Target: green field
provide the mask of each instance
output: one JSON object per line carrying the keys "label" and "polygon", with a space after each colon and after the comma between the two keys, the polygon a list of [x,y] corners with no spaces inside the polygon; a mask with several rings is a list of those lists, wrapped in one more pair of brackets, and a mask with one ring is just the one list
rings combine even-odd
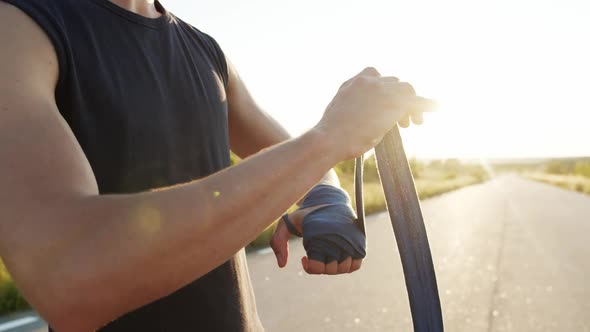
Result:
{"label": "green field", "polygon": [[[480,183],[488,179],[488,176],[481,165],[475,164],[465,164],[455,159],[430,161],[428,163],[411,159],[410,164],[415,180],[416,187],[420,199],[424,199],[438,195],[470,185]],[[363,190],[364,196],[365,210],[367,214],[383,211],[386,209],[386,205],[383,192],[376,169],[374,158],[370,158],[365,161],[365,169]],[[341,182],[342,187],[349,193],[350,197],[354,198],[354,160],[339,163],[335,168]],[[268,245],[276,226],[276,221],[252,243],[250,247],[263,247]]]}
{"label": "green field", "polygon": [[581,193],[590,194],[590,178],[578,175],[546,174],[548,173],[525,173],[522,175],[526,178],[537,181],[546,183],[564,188],[569,190],[576,191]]}
{"label": "green field", "polygon": [[566,189],[588,194],[590,194],[590,158],[569,158],[565,159],[553,159],[546,162],[533,171],[524,172],[523,176],[530,179],[558,186]]}
{"label": "green field", "polygon": [[16,287],[12,281],[6,269],[2,260],[0,258],[0,315],[29,308],[27,303],[19,293]]}
{"label": "green field", "polygon": [[495,169],[500,171],[517,173],[524,177],[532,180],[550,184],[569,190],[576,191],[581,193],[590,194],[590,158],[586,157],[582,158],[558,158],[528,162],[499,164],[495,166]]}

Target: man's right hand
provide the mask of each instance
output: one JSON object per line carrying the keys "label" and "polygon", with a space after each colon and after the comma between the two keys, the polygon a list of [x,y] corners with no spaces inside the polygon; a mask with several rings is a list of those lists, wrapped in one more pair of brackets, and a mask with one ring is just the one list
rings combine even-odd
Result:
{"label": "man's right hand", "polygon": [[[334,142],[333,146],[340,160],[351,159],[358,156],[375,146],[381,139],[397,122],[402,121],[410,114],[414,123],[421,124],[422,112],[433,110],[434,102],[428,99],[416,96],[414,89],[409,83],[401,82],[395,77],[382,77],[376,69],[370,67],[365,69],[342,85],[337,94],[327,108],[322,119],[314,129],[323,133],[330,142]],[[343,140],[347,144],[342,144]]]}
{"label": "man's right hand", "polygon": [[[317,130],[266,149],[235,166],[202,179],[172,187],[132,194],[105,195],[99,192],[96,178],[82,147],[58,108],[55,89],[59,76],[59,62],[51,40],[33,20],[15,7],[0,1],[0,44],[11,46],[0,48],[0,161],[0,253],[16,284],[29,302],[54,329],[61,331],[93,331],[124,314],[170,294],[211,271],[232,257],[259,234],[278,216],[302,196],[338,161],[364,151],[401,117],[384,111],[397,108],[381,105],[385,99],[398,100],[380,90],[399,91],[388,80],[369,70],[343,86]],[[328,153],[339,136],[349,138],[355,145]],[[150,278],[136,278],[147,274]]]}

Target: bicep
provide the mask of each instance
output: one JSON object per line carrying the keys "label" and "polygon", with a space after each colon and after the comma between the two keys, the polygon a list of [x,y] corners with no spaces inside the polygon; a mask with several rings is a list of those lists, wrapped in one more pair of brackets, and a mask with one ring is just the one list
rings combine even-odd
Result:
{"label": "bicep", "polygon": [[97,187],[90,167],[81,149],[67,124],[61,116],[56,105],[54,93],[59,71],[58,61],[51,43],[43,31],[24,13],[10,5],[0,2],[0,45],[11,45],[0,49],[0,161],[0,210],[4,214],[0,221],[0,255],[10,256],[11,244],[18,242],[21,236],[28,235],[36,226],[32,215],[44,210],[54,201],[69,195],[85,195],[97,193]]}
{"label": "bicep", "polygon": [[265,148],[281,142],[290,138],[290,136],[286,130],[268,114],[261,109],[257,104],[231,62],[227,60],[228,70],[228,77],[227,96],[229,112],[229,121],[230,141],[231,149],[239,156],[243,158],[256,153]]}

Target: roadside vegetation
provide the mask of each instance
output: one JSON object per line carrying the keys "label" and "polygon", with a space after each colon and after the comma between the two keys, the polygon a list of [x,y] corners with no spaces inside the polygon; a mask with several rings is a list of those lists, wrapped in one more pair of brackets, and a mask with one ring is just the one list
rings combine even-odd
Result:
{"label": "roadside vegetation", "polygon": [[[487,176],[484,170],[480,165],[463,163],[454,159],[425,162],[412,159],[410,165],[414,176],[419,197],[424,199],[457,189],[465,186],[482,182],[486,180]],[[384,211],[386,207],[382,189],[376,169],[375,161],[372,157],[365,160],[364,191],[365,208],[367,214]],[[0,260],[0,315],[27,309],[30,307],[20,294],[11,279],[1,259]],[[354,191],[354,160],[339,163],[335,168],[339,176],[342,186],[353,199]],[[248,248],[253,248],[267,246],[276,226],[276,221],[256,239]],[[240,162],[238,157],[232,156],[232,163]],[[291,210],[297,209],[294,205]]]}
{"label": "roadside vegetation", "polygon": [[6,269],[2,260],[0,258],[0,315],[22,310],[28,309],[30,307],[21,295],[12,281]]}
{"label": "roadside vegetation", "polygon": [[[425,161],[410,159],[410,164],[418,193],[420,199],[425,199],[470,185],[480,183],[488,179],[488,175],[480,164],[463,163],[456,159]],[[368,214],[385,211],[386,207],[385,199],[378,175],[374,157],[365,160],[363,190],[364,194],[365,212]],[[343,188],[349,193],[350,197],[354,200],[354,160],[340,162],[335,168]],[[276,221],[260,235],[249,247],[253,248],[267,246],[276,227]]]}
{"label": "roadside vegetation", "polygon": [[550,184],[581,193],[590,194],[590,158],[570,158],[566,159],[554,159],[545,162],[532,169],[527,170],[521,173],[524,177],[533,180]]}

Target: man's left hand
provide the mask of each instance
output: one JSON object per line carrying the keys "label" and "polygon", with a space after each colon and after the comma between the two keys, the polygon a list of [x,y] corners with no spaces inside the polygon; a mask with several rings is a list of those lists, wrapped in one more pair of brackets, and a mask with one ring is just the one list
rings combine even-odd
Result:
{"label": "man's left hand", "polygon": [[[332,275],[355,272],[361,268],[363,258],[354,259],[350,256],[346,257],[342,260],[334,260],[328,263],[310,258],[307,255],[301,258],[302,268],[309,274],[323,274]],[[284,221],[280,220],[274,233],[270,243],[277,259],[278,266],[282,268],[287,264],[289,253],[289,241],[291,234]],[[303,229],[303,220],[308,214],[327,205],[324,204],[297,210],[287,216],[297,231],[305,236]]]}

